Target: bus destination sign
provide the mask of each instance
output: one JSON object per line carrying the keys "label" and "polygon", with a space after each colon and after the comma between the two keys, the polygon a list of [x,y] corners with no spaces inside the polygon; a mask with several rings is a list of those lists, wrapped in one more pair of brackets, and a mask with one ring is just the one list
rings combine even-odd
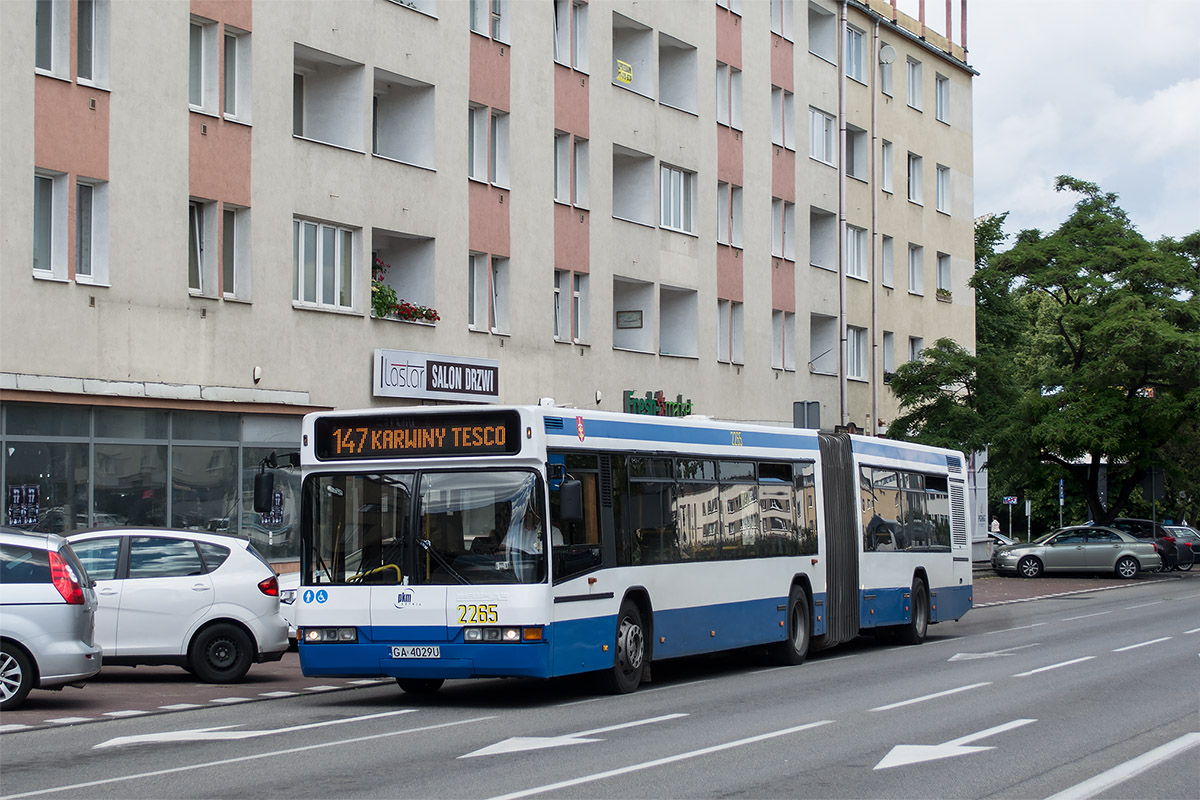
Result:
{"label": "bus destination sign", "polygon": [[437,415],[372,414],[368,415],[321,417],[315,423],[315,453],[319,460],[344,460],[475,455],[515,454],[520,451],[520,422],[516,411],[481,411],[477,413]]}

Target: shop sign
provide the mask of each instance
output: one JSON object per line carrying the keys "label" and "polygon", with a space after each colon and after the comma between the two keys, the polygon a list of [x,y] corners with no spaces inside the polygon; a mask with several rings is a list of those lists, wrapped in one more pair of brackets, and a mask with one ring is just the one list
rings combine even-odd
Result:
{"label": "shop sign", "polygon": [[691,399],[684,400],[682,395],[677,395],[676,400],[672,401],[667,400],[663,391],[646,392],[644,397],[635,397],[633,390],[626,390],[623,394],[623,409],[625,413],[661,416],[683,417],[693,413],[693,404]]}
{"label": "shop sign", "polygon": [[478,402],[494,402],[498,400],[499,361],[396,350],[376,349],[374,353],[373,376],[373,396],[387,397]]}

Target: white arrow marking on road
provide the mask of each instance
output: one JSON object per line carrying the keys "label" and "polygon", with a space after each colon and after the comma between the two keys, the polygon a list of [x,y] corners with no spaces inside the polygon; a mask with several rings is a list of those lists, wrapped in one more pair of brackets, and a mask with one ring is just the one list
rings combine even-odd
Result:
{"label": "white arrow marking on road", "polygon": [[514,737],[458,757],[466,758],[556,747],[603,741],[603,739],[587,738],[597,734],[689,716],[688,714],[677,713],[554,737]]}
{"label": "white arrow marking on road", "polygon": [[977,733],[955,739],[939,745],[897,745],[873,769],[878,770],[972,753],[996,748],[990,746],[974,747],[966,746],[971,742],[1035,722],[1035,719],[1019,719]]}
{"label": "white arrow marking on road", "polygon": [[958,653],[947,660],[951,662],[992,658],[1013,655],[1013,651],[1024,649],[1040,645],[1040,643],[1033,643],[1012,647],[1000,650],[980,653]]}
{"label": "white arrow marking on road", "polygon": [[229,730],[239,725],[220,726],[209,728],[161,732],[120,737],[95,745],[92,749],[96,749],[141,744],[154,744],[187,741],[228,741],[252,738],[336,725],[409,713],[413,713],[415,709],[400,710],[343,719],[293,726],[271,730]]}

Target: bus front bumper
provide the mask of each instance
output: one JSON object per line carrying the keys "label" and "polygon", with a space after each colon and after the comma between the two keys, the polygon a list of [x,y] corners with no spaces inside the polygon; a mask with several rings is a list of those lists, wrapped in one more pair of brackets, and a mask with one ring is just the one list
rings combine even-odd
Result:
{"label": "bus front bumper", "polygon": [[516,676],[545,678],[551,676],[551,648],[547,641],[533,643],[444,643],[436,645],[396,642],[299,644],[299,654],[302,673],[310,677],[457,678]]}

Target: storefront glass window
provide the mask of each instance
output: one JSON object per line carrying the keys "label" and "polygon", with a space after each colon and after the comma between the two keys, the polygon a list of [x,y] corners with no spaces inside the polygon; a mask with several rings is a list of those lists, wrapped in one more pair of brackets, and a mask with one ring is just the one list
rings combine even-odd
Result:
{"label": "storefront glass window", "polygon": [[89,426],[91,409],[86,407],[66,406],[34,406],[12,405],[6,407],[5,433],[9,435],[21,435],[45,437],[86,437],[90,435]]}
{"label": "storefront glass window", "polygon": [[12,442],[5,449],[5,524],[40,532],[65,533],[88,527],[88,444],[53,444]]}
{"label": "storefront glass window", "polygon": [[236,530],[238,503],[238,466],[236,447],[176,446],[172,449],[171,527],[202,530],[225,531]]}
{"label": "storefront glass window", "polygon": [[165,526],[167,522],[167,446],[162,445],[99,444],[94,445],[94,476],[93,527],[122,526]]}
{"label": "storefront glass window", "polygon": [[300,477],[298,469],[278,468],[270,470],[274,477],[274,494],[272,511],[265,513],[256,512],[253,507],[254,476],[258,473],[264,459],[274,453],[279,454],[279,448],[245,447],[243,451],[241,529],[242,535],[247,536],[258,550],[271,561],[298,558],[298,516],[300,497]]}
{"label": "storefront glass window", "polygon": [[167,412],[147,409],[96,408],[95,437],[103,439],[153,439],[164,440],[168,438]]}

